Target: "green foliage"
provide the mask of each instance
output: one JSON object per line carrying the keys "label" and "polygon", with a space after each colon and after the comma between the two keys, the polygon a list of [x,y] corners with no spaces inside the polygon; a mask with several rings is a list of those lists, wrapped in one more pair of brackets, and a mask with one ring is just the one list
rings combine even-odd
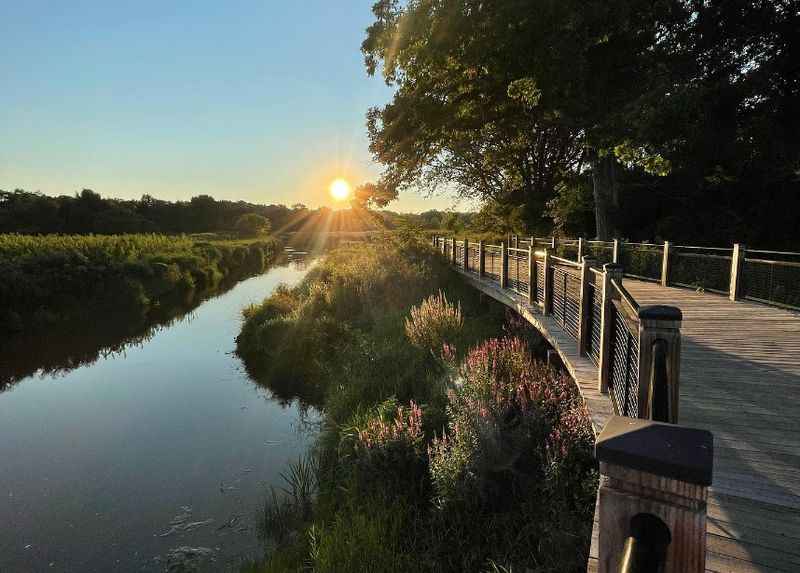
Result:
{"label": "green foliage", "polygon": [[198,289],[215,288],[224,277],[262,272],[266,259],[272,258],[278,249],[273,241],[252,243],[247,246],[196,242],[186,237],[149,234],[129,235],[33,235],[0,234],[0,308],[14,309],[1,317],[0,330],[11,331],[34,330],[54,323],[110,308],[145,312],[163,298]]}
{"label": "green foliage", "polygon": [[410,310],[410,315],[405,321],[405,331],[412,344],[428,350],[436,356],[440,355],[446,345],[451,345],[456,343],[463,326],[463,319],[460,304],[454,305],[449,302],[443,292],[439,291],[437,295],[429,297],[421,303]]}
{"label": "green foliage", "polygon": [[246,213],[238,218],[235,224],[236,231],[243,237],[254,237],[259,235],[269,233],[271,226],[269,219],[255,213]]}
{"label": "green foliage", "polygon": [[[487,5],[479,0],[420,1],[375,0],[373,20],[362,46],[368,74],[381,73],[395,91],[389,104],[369,110],[367,119],[372,155],[385,167],[377,184],[386,192],[409,188],[457,190],[461,195],[521,211],[525,234],[548,234],[550,223],[571,236],[626,236],[638,239],[671,238],[701,244],[742,242],[789,249],[800,202],[800,85],[796,80],[798,16],[793,2],[680,2],[511,0]],[[587,217],[587,201],[595,218]]]}
{"label": "green foliage", "polygon": [[[409,235],[400,240],[340,248],[328,254],[298,287],[280,290],[262,303],[247,310],[238,346],[248,368],[260,361],[260,381],[286,400],[298,396],[322,409],[325,418],[316,446],[318,492],[310,516],[298,525],[300,510],[293,507],[294,495],[274,496],[267,507],[270,537],[277,545],[257,571],[475,571],[489,568],[491,558],[501,567],[535,567],[537,571],[577,571],[585,564],[596,483],[591,456],[578,429],[587,427],[583,411],[571,407],[579,401],[574,387],[531,360],[526,345],[518,340],[481,344],[486,338],[520,330],[519,324],[505,324],[502,307],[482,303],[474,290],[464,284],[427,242]],[[475,411],[459,406],[469,396],[500,396],[494,411],[502,433],[469,443],[454,428]],[[432,355],[428,346],[441,347],[440,340],[448,342],[447,356]],[[514,464],[502,462],[510,448]],[[448,478],[453,483],[446,496],[443,483]],[[461,369],[458,356],[469,355]],[[458,387],[451,392],[455,370]]]}

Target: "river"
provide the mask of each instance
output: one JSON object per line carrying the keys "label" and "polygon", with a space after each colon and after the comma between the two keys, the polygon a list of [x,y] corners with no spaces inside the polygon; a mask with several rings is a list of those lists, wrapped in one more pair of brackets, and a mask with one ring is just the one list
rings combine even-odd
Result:
{"label": "river", "polygon": [[263,275],[244,280],[225,293],[207,300],[191,312],[144,339],[77,368],[26,376],[0,394],[0,572],[163,571],[175,563],[183,548],[192,548],[188,559],[200,563],[200,570],[237,570],[241,558],[264,553],[256,533],[257,515],[270,485],[281,485],[280,472],[301,456],[312,439],[315,414],[295,404],[281,404],[248,377],[239,359],[233,354],[242,308],[267,296],[279,283],[296,284],[307,272],[303,263],[277,265]]}

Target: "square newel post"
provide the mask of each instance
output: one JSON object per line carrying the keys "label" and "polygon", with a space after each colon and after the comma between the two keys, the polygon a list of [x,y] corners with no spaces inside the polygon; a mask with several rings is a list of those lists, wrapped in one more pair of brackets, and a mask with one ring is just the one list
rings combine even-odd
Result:
{"label": "square newel post", "polygon": [[533,243],[530,243],[528,249],[528,301],[532,306],[536,300],[536,287],[537,283],[536,266],[535,253]]}
{"label": "square newel post", "polygon": [[613,287],[611,283],[612,278],[618,282],[622,280],[622,266],[612,263],[603,265],[602,284],[602,295],[600,341],[600,348],[598,366],[598,390],[603,393],[607,393],[612,359],[611,355],[611,342],[613,335],[612,311],[613,297]]}
{"label": "square newel post", "polygon": [[737,300],[740,296],[741,279],[746,250],[744,245],[739,243],[735,243],[733,249],[731,264],[729,296],[731,301]]}
{"label": "square newel post", "polygon": [[500,280],[500,284],[501,288],[508,288],[508,250],[505,240],[501,244],[501,259]]}
{"label": "square newel post", "polygon": [[577,246],[577,262],[582,262],[583,260],[585,245],[584,240],[581,236],[576,240],[578,241]]}
{"label": "square newel post", "polygon": [[451,260],[452,264],[456,265],[456,240],[454,236],[451,240]]}
{"label": "square newel post", "polygon": [[591,335],[589,325],[589,320],[592,310],[592,298],[589,289],[589,285],[592,278],[591,268],[595,261],[592,257],[585,256],[581,258],[580,277],[579,308],[578,333],[578,348],[580,356],[587,354],[588,343]]}
{"label": "square newel post", "polygon": [[466,237],[463,242],[463,267],[464,271],[469,271],[469,241]]}
{"label": "square newel post", "polygon": [[703,573],[705,569],[706,549],[706,524],[708,489],[713,479],[713,435],[708,431],[613,415],[597,438],[595,454],[599,462],[601,478],[598,492],[597,541],[598,572],[603,573],[617,573],[625,562],[627,571],[656,571],[666,573]]}
{"label": "square newel post", "polygon": [[485,273],[485,245],[484,240],[479,240],[479,245],[478,249],[479,257],[478,273],[480,278],[483,278]]}
{"label": "square newel post", "polygon": [[543,289],[542,312],[545,315],[550,315],[552,308],[552,287],[550,279],[550,268],[551,264],[549,251],[546,247],[544,250],[543,265]]}
{"label": "square newel post", "polygon": [[661,285],[666,288],[669,284],[670,256],[670,245],[669,241],[665,241],[663,247],[662,267],[661,278]]}
{"label": "square newel post", "polygon": [[551,248],[553,252],[553,253],[557,254],[556,250],[557,244],[557,238],[554,236],[552,236],[551,239]]}
{"label": "square newel post", "polygon": [[682,319],[681,310],[677,307],[657,305],[639,308],[639,361],[638,368],[639,376],[638,417],[668,423],[678,424],[679,406],[679,388],[681,345],[681,335],[680,330]]}
{"label": "square newel post", "polygon": [[617,239],[613,239],[612,256],[612,262],[616,264],[620,263],[620,241]]}

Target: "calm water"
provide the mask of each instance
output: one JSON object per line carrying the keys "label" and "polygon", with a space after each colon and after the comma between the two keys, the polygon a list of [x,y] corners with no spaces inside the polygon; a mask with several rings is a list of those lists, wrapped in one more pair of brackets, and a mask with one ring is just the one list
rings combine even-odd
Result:
{"label": "calm water", "polygon": [[165,571],[170,552],[180,547],[201,548],[195,556],[206,563],[200,570],[224,570],[235,567],[243,555],[259,555],[262,550],[255,532],[256,514],[269,484],[280,485],[279,473],[303,453],[312,437],[307,425],[315,419],[314,412],[304,413],[295,405],[284,407],[249,379],[237,357],[232,354],[243,307],[268,295],[279,283],[295,284],[306,272],[300,265],[278,266],[263,275],[243,281],[224,294],[210,300],[143,343],[59,375],[29,376],[0,394],[0,572]]}

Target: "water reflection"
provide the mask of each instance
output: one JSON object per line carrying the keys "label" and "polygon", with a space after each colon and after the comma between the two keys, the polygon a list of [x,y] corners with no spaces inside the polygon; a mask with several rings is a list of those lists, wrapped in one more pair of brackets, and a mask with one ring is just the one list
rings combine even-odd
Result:
{"label": "water reflection", "polygon": [[[16,336],[0,342],[0,392],[23,379],[32,375],[56,377],[79,367],[89,365],[101,358],[109,358],[145,344],[158,332],[169,327],[182,320],[190,320],[192,311],[208,299],[229,292],[242,278],[227,279],[214,288],[201,291],[195,290],[166,299],[146,312],[107,312],[92,314],[90,309],[85,319],[55,326],[43,332]],[[276,266],[289,265],[292,269],[303,272],[307,270],[308,260],[305,255],[293,252],[279,261]]]}
{"label": "water reflection", "polygon": [[[196,301],[166,312],[161,322],[144,321],[108,332],[111,339],[103,340],[104,324],[85,325],[52,349],[44,339],[28,357],[3,364],[16,383],[0,396],[0,565],[2,572],[55,571],[161,571],[179,558],[200,563],[199,571],[235,570],[241,557],[261,554],[262,548],[255,533],[255,514],[269,485],[280,485],[279,472],[303,453],[313,436],[300,430],[317,419],[315,411],[276,402],[269,391],[251,382],[233,351],[242,308],[267,296],[280,283],[296,284],[306,273],[303,263],[277,267],[197,306]],[[38,376],[22,377],[25,371],[38,372]]]}

